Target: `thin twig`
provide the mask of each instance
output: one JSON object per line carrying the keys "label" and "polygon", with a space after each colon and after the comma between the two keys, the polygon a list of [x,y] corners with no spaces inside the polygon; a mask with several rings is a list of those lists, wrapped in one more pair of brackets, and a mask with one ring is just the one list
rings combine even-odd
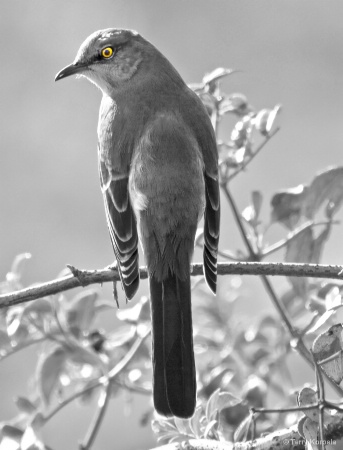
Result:
{"label": "thin twig", "polygon": [[97,434],[99,430],[103,419],[105,415],[108,404],[109,403],[111,387],[111,383],[108,378],[103,384],[104,388],[99,397],[98,402],[98,408],[96,413],[84,439],[83,443],[80,444],[80,450],[89,450],[92,446],[95,440]]}
{"label": "thin twig", "polygon": [[110,371],[108,375],[110,380],[112,381],[129,363],[142,344],[145,340],[150,334],[152,329],[148,328],[147,328],[144,333],[143,333],[137,338],[135,342],[122,360]]}
{"label": "thin twig", "polygon": [[313,405],[297,407],[277,408],[257,408],[253,407],[249,409],[253,412],[264,413],[280,413],[297,412],[301,412],[307,410],[311,410],[319,408],[319,404],[313,404]]}
{"label": "thin twig", "polygon": [[46,423],[61,410],[65,407],[70,403],[92,390],[97,388],[103,385],[103,384],[105,377],[102,377],[94,381],[94,383],[91,383],[86,387],[76,392],[69,397],[65,399],[54,408],[47,414],[44,417],[44,422]]}
{"label": "thin twig", "polygon": [[149,396],[152,394],[152,389],[133,383],[125,381],[124,382],[120,380],[115,379],[113,382],[114,383],[122,388],[127,390],[131,392],[136,392],[136,393],[144,395]]}
{"label": "thin twig", "polygon": [[226,259],[237,262],[244,261],[246,261],[246,259],[240,258],[236,256],[232,253],[228,251],[222,251],[218,249],[218,256],[220,256]]}
{"label": "thin twig", "polygon": [[[247,248],[251,260],[257,262],[259,261],[259,255],[255,251],[245,231],[241,217],[237,207],[233,198],[228,188],[228,183],[221,185],[223,191],[229,203],[240,232],[242,238]],[[286,328],[290,331],[293,338],[299,339],[298,333],[294,329],[288,317],[286,310],[277,297],[271,285],[265,275],[261,275],[262,280],[264,285],[272,300],[275,307],[279,313]],[[309,357],[311,359],[310,354]]]}
{"label": "thin twig", "polygon": [[115,377],[123,370],[132,359],[150,333],[150,328],[145,333],[138,337],[128,352],[120,362],[105,376],[103,376],[91,383],[86,387],[70,396],[59,404],[52,410],[48,414],[44,416],[44,422],[47,422],[62,409],[70,403],[88,392],[98,387],[102,386],[106,383],[108,378],[112,383]]}
{"label": "thin twig", "polygon": [[42,336],[38,338],[26,341],[23,344],[19,345],[19,344],[13,347],[11,345],[11,351],[9,351],[0,355],[0,362],[1,362],[5,359],[15,354],[20,351],[25,349],[33,345],[44,342],[47,338],[46,336]]}
{"label": "thin twig", "polygon": [[317,362],[318,365],[322,365],[326,363],[336,359],[341,356],[341,355],[343,351],[341,350],[338,351],[326,358]]}
{"label": "thin twig", "polygon": [[290,233],[288,237],[276,243],[269,246],[262,251],[260,255],[263,259],[264,258],[286,246],[299,235],[305,231],[306,230],[313,227],[331,224],[338,223],[338,221],[333,222],[333,221],[329,222],[327,221],[314,223],[313,221],[310,221],[303,224],[292,232],[293,233]]}
{"label": "thin twig", "polygon": [[313,360],[315,367],[315,372],[317,388],[318,405],[319,417],[319,445],[321,450],[325,450],[326,446],[324,442],[324,417],[325,401],[324,380],[323,382],[322,372],[312,352]]}
{"label": "thin twig", "polygon": [[230,205],[233,214],[241,235],[243,241],[248,251],[250,260],[255,262],[259,259],[254,250],[245,230],[241,218],[241,216],[231,194],[228,188],[228,183],[226,182],[221,184],[222,191],[223,191],[226,198]]}

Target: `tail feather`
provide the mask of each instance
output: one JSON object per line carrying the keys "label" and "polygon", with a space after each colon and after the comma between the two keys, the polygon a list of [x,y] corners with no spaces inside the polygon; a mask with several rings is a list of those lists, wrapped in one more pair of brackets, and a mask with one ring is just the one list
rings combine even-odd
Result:
{"label": "tail feather", "polygon": [[154,402],[156,410],[161,414],[167,416],[173,415],[184,418],[192,416],[194,412],[196,400],[196,375],[194,359],[192,330],[190,278],[189,273],[185,280],[181,280],[175,275],[169,274],[167,278],[161,282],[152,277],[150,281],[153,332],[153,360]]}

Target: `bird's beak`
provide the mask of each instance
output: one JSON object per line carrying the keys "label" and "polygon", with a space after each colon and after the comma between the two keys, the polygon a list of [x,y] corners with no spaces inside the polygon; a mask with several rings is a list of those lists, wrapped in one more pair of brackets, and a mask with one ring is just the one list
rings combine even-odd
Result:
{"label": "bird's beak", "polygon": [[72,63],[64,68],[59,72],[58,73],[55,78],[55,81],[57,81],[63,78],[82,72],[87,66],[87,64],[77,63]]}

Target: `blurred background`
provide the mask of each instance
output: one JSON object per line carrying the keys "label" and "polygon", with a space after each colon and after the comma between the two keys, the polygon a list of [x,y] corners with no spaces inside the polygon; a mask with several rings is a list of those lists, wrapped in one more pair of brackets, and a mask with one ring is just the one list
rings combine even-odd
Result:
{"label": "blurred background", "polygon": [[[202,81],[202,76],[219,66],[241,70],[226,79],[222,86],[227,93],[242,92],[257,109],[282,104],[281,130],[249,167],[248,171],[235,179],[231,188],[241,210],[249,204],[251,191],[258,188],[264,196],[263,219],[269,221],[269,200],[275,191],[311,181],[315,173],[329,166],[342,164],[343,132],[342,120],[343,84],[343,3],[339,1],[303,0],[216,1],[212,0],[75,0],[71,2],[56,2],[52,0],[0,2],[1,68],[0,141],[0,277],[4,278],[17,253],[29,252],[33,255],[25,274],[25,284],[53,279],[69,263],[81,268],[103,268],[114,260],[107,230],[97,172],[97,141],[96,130],[101,93],[85,80],[66,79],[55,85],[54,76],[63,67],[72,62],[82,41],[95,30],[108,27],[133,28],[156,45],[175,66],[187,83]],[[149,426],[139,427],[139,419],[147,407],[147,399],[133,399],[129,415],[123,398],[113,400],[94,448],[106,450],[116,447],[125,450],[150,448],[155,442]],[[0,420],[8,419],[18,412],[12,402],[13,396],[26,393],[28,378],[35,368],[35,351],[30,350],[7,360],[0,368]],[[81,408],[71,405],[54,418],[44,431],[46,440],[54,449],[73,448],[85,432],[94,407]],[[221,248],[243,249],[229,210],[225,204],[222,221]],[[271,307],[258,281],[249,279],[245,289],[251,301],[241,305],[242,312]],[[342,226],[336,226],[323,258],[323,263],[342,263],[343,249],[338,245],[342,240]],[[277,225],[268,236],[271,243],[285,234]],[[116,326],[114,318],[103,317],[102,327]],[[111,298],[111,286],[105,286],[101,292],[104,297]],[[306,372],[298,377],[300,382],[306,381]],[[140,293],[148,291],[144,281]],[[121,293],[121,308],[125,307]]]}

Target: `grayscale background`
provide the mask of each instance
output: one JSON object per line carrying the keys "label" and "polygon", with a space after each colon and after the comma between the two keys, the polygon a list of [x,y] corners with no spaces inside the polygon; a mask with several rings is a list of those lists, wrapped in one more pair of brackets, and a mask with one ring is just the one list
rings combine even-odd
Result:
{"label": "grayscale background", "polygon": [[[219,66],[242,70],[224,81],[225,92],[243,92],[256,108],[272,107],[280,102],[283,106],[280,122],[282,129],[249,167],[248,171],[235,179],[231,187],[241,210],[248,205],[251,190],[260,189],[264,196],[263,216],[268,219],[270,198],[276,190],[311,181],[315,173],[331,165],[341,165],[343,150],[343,3],[339,0],[261,0],[257,1],[235,0],[80,0],[66,1],[44,0],[1,0],[0,12],[0,278],[4,278],[16,254],[23,252],[33,253],[24,278],[25,284],[53,279],[69,262],[81,268],[103,268],[114,260],[107,229],[98,179],[96,126],[101,93],[85,80],[67,79],[55,84],[54,75],[72,61],[82,41],[95,30],[109,27],[132,28],[154,43],[171,61],[188,83],[200,81],[204,74]],[[156,442],[149,427],[138,426],[140,417],[147,408],[147,398],[134,397],[127,415],[124,396],[112,401],[94,448],[103,450],[118,449],[125,450],[150,448]],[[28,380],[36,361],[35,350],[31,349],[6,360],[0,367],[0,421],[12,417],[17,411],[12,401],[13,396],[27,393]],[[56,450],[76,448],[78,439],[84,436],[95,405],[84,407],[72,404],[58,414],[44,430],[46,442]],[[271,307],[257,280],[249,280],[246,294],[251,303],[241,305],[242,313]],[[222,221],[221,248],[243,249],[231,216],[225,206]],[[323,263],[343,263],[342,226],[337,226],[323,256]],[[105,328],[117,326],[114,317],[104,317],[100,325]],[[277,225],[269,237],[271,242],[285,234]],[[111,290],[108,285],[101,290],[104,297],[110,298]],[[306,374],[298,374],[299,382],[305,382]],[[148,292],[145,281],[140,292]]]}

